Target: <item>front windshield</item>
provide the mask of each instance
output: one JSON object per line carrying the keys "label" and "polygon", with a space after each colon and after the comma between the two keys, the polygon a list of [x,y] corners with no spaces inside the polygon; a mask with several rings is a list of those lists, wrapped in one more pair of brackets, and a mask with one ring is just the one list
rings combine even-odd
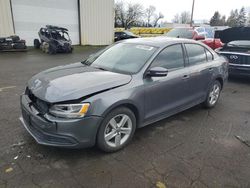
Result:
{"label": "front windshield", "polygon": [[171,30],[164,36],[170,37],[181,38],[183,38],[192,39],[193,37],[193,30],[188,28],[176,28]]}
{"label": "front windshield", "polygon": [[92,56],[83,62],[84,63],[88,65],[107,70],[109,71],[122,73],[127,74],[133,74],[138,72],[145,64],[149,58],[153,55],[156,50],[156,48],[154,47],[140,44],[118,43],[108,48],[103,50],[96,54],[97,55]]}

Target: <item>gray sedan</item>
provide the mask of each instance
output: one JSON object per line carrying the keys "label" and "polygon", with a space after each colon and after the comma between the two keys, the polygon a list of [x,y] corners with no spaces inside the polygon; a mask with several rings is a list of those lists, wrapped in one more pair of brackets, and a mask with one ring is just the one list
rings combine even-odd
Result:
{"label": "gray sedan", "polygon": [[123,41],[110,46],[91,56],[83,62],[52,68],[37,74],[28,81],[26,91],[21,97],[22,116],[20,119],[27,130],[39,144],[61,147],[72,148],[88,147],[96,145],[101,149],[107,152],[114,152],[126,146],[131,140],[136,129],[153,123],[201,103],[207,108],[211,108],[215,106],[219,98],[221,90],[228,76],[228,61],[223,57],[218,55],[212,50],[201,43],[192,40],[182,39],[172,39],[165,37],[143,38]]}

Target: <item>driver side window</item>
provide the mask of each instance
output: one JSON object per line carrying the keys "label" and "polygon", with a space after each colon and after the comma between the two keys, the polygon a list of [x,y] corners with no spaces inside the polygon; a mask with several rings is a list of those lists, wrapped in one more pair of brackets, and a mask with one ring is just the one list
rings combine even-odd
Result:
{"label": "driver side window", "polygon": [[167,47],[159,53],[157,57],[156,57],[151,65],[151,69],[153,67],[163,67],[169,70],[178,69],[184,67],[184,63],[183,50],[181,44],[177,44]]}

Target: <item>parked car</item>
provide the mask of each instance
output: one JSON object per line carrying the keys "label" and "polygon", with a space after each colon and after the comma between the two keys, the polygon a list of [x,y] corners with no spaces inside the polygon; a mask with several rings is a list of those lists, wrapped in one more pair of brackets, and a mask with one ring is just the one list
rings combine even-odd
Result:
{"label": "parked car", "polygon": [[68,33],[68,29],[60,27],[48,25],[46,25],[46,27],[39,30],[38,34],[40,38],[40,42],[39,39],[34,39],[34,47],[38,49],[39,48],[41,48],[43,52],[51,54],[54,54],[60,52],[71,53],[73,49],[71,40]]}
{"label": "parked car", "polygon": [[219,38],[214,38],[214,29],[211,27],[190,27],[187,27],[183,28],[174,28],[167,33],[166,32],[165,36],[170,37],[180,38],[184,38],[196,40],[199,40],[210,47],[210,48],[215,49],[223,46],[223,44]]}
{"label": "parked car", "polygon": [[32,77],[28,82],[25,93],[21,97],[21,105],[22,115],[20,119],[27,130],[35,139],[38,143],[46,145],[71,148],[88,147],[96,144],[101,149],[107,152],[116,151],[126,146],[132,138],[136,129],[153,123],[201,103],[210,108],[215,106],[219,98],[221,90],[227,78],[228,64],[225,58],[217,54],[205,45],[194,40],[178,39],[172,39],[165,37],[156,37],[154,38],[142,38],[122,41],[110,46],[91,56],[82,62],[53,68],[42,72]]}
{"label": "parked car", "polygon": [[236,27],[234,28],[230,28],[225,30],[220,33],[220,37],[223,42],[227,44],[223,46],[223,47],[217,50],[218,53],[228,58],[229,62],[229,75],[234,76],[246,76],[250,77],[250,27]]}
{"label": "parked car", "polygon": [[21,40],[19,36],[15,35],[7,37],[1,37],[0,40],[0,51],[26,51],[27,49],[26,42],[25,40]]}
{"label": "parked car", "polygon": [[130,32],[126,30],[124,31],[115,32],[115,37],[114,38],[115,42],[126,39],[138,38],[139,36],[136,35],[131,32]]}

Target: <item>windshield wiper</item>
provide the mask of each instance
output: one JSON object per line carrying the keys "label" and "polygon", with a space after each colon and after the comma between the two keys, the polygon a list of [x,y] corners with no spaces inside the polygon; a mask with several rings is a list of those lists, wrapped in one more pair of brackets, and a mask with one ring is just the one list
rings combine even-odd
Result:
{"label": "windshield wiper", "polygon": [[89,61],[83,60],[85,61],[80,62],[83,64],[87,66],[89,66],[91,64],[87,62]]}
{"label": "windshield wiper", "polygon": [[96,66],[91,66],[93,67],[100,70],[107,71],[108,71],[108,70],[102,67]]}

